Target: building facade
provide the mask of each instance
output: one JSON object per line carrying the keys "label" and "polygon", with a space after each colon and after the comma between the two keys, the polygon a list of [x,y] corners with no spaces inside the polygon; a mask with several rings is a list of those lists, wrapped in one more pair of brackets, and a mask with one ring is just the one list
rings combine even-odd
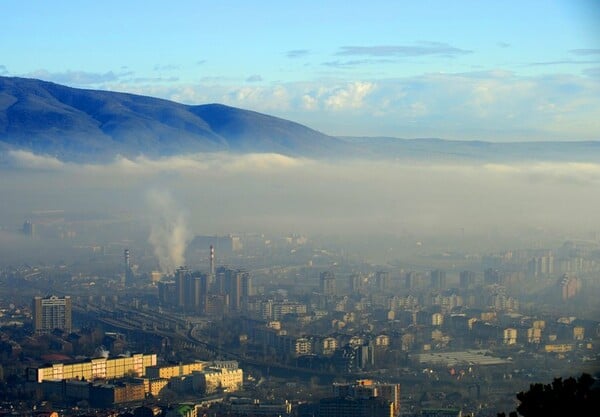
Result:
{"label": "building facade", "polygon": [[111,379],[124,377],[129,374],[133,374],[139,376],[144,376],[148,367],[157,365],[157,354],[146,355],[142,354],[135,354],[129,357],[107,358],[95,358],[87,361],[68,364],[59,363],[44,367],[34,368],[29,368],[27,372],[27,380],[40,383],[46,380],[81,379],[89,380],[98,379]]}
{"label": "building facade", "polygon": [[36,334],[42,334],[49,333],[57,329],[70,333],[72,329],[72,306],[71,299],[68,295],[62,298],[56,296],[52,296],[44,298],[38,296],[33,298],[32,310],[34,330]]}

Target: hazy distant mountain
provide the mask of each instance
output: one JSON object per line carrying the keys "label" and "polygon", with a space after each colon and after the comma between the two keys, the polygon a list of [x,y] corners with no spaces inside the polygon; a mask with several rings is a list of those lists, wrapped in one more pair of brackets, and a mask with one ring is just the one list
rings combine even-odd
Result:
{"label": "hazy distant mountain", "polygon": [[115,155],[136,156],[142,154],[152,157],[187,153],[223,151],[242,152],[275,152],[291,156],[322,157],[351,156],[373,158],[479,160],[491,161],[512,160],[558,160],[597,161],[600,154],[600,142],[545,142],[496,143],[473,141],[448,141],[436,139],[356,138],[338,138],[326,135],[294,122],[254,112],[217,104],[191,106],[146,96],[104,91],[77,89],[35,79],[0,77],[0,150],[19,149],[55,156],[64,160],[98,161],[112,159]]}
{"label": "hazy distant mountain", "polygon": [[242,152],[276,152],[292,156],[326,155],[332,152],[342,152],[347,145],[342,141],[293,122],[258,113],[217,104],[190,106],[151,97],[104,91],[77,89],[32,79],[0,77],[0,142],[7,148],[17,148],[50,155],[69,160],[94,160],[110,158],[118,154],[132,156],[143,154],[148,156],[171,155],[193,152],[227,151]]}
{"label": "hazy distant mountain", "polygon": [[479,161],[484,162],[550,161],[591,162],[597,163],[600,159],[600,141],[554,142],[505,142],[467,141],[445,140],[433,138],[403,139],[384,137],[346,137],[341,139],[353,144],[355,148],[361,149],[361,153],[364,157],[379,158],[385,157],[398,159],[427,160]]}

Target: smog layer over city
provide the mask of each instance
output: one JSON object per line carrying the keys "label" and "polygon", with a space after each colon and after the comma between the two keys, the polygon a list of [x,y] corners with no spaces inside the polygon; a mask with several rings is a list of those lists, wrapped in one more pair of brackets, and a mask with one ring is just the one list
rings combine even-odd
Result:
{"label": "smog layer over city", "polygon": [[264,1],[180,2],[170,5],[152,1],[27,3],[8,0],[0,6],[4,17],[0,47],[0,416],[317,416],[402,417],[595,415],[600,406],[600,18],[600,6],[595,1],[475,2],[308,1],[289,4]]}

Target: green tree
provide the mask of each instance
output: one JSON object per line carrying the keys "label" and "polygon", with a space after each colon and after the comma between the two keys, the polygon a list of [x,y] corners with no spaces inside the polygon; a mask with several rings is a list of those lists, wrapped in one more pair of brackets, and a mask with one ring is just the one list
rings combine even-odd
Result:
{"label": "green tree", "polygon": [[[529,390],[516,395],[520,403],[516,411],[524,417],[553,417],[574,416],[581,417],[596,416],[600,407],[600,389],[594,386],[595,380],[588,374],[583,373],[578,379],[571,377],[565,380],[557,378],[550,384],[531,384]],[[517,413],[511,412],[509,417],[516,417]],[[505,417],[505,413],[500,413],[497,417]]]}

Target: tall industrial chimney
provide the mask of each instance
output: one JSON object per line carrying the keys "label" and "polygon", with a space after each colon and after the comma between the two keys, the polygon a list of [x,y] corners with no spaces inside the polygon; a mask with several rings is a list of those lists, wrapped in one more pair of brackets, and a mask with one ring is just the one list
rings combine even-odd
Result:
{"label": "tall industrial chimney", "polygon": [[124,267],[123,283],[130,283],[133,277],[130,261],[130,253],[129,249],[125,249],[124,252],[124,263],[125,263]]}
{"label": "tall industrial chimney", "polygon": [[215,253],[214,246],[212,245],[210,245],[210,274],[213,278],[215,274]]}

